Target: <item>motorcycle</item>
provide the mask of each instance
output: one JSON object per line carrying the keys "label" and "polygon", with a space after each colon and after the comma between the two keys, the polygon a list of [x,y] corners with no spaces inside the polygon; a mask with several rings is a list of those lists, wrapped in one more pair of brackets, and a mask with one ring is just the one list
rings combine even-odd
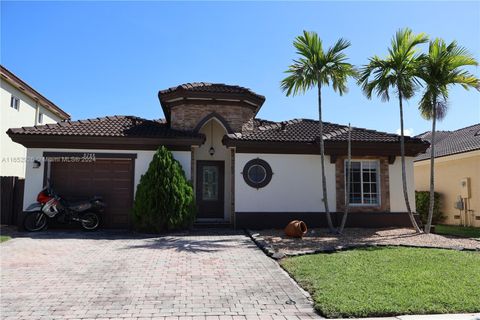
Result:
{"label": "motorcycle", "polygon": [[100,222],[100,215],[106,206],[101,197],[95,196],[87,200],[76,202],[69,202],[64,199],[55,193],[51,187],[45,187],[37,196],[37,202],[30,205],[25,211],[24,228],[28,231],[33,232],[43,230],[47,225],[49,219],[56,219],[61,223],[79,222],[84,230],[91,231],[98,229]]}

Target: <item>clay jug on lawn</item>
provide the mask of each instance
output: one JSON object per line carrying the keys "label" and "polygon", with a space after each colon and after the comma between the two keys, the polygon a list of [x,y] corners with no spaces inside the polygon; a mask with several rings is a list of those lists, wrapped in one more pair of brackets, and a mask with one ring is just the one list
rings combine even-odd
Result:
{"label": "clay jug on lawn", "polygon": [[302,221],[298,220],[293,220],[286,226],[284,230],[286,235],[290,237],[294,237],[301,238],[307,233],[307,228],[306,224]]}

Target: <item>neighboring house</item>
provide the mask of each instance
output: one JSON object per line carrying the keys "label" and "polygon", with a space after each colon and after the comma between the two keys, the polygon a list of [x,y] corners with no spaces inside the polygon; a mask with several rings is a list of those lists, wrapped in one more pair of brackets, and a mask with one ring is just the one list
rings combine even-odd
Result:
{"label": "neighboring house", "polygon": [[[227,223],[236,227],[262,228],[267,227],[283,227],[290,219],[301,219],[311,226],[326,225],[322,198],[318,130],[318,121],[304,119],[276,122],[257,119],[256,116],[266,98],[242,87],[222,84],[192,83],[160,91],[158,95],[166,120],[147,120],[132,116],[115,116],[77,121],[67,121],[55,125],[10,129],[8,133],[12,140],[28,148],[28,157],[50,159],[39,168],[27,166],[24,206],[35,201],[36,195],[49,178],[59,193],[71,196],[103,195],[108,205],[103,222],[107,228],[123,228],[131,226],[130,213],[136,187],[142,174],[146,171],[156,149],[162,144],[171,150],[195,188],[197,205],[197,221]],[[402,189],[399,135],[353,127],[352,135],[353,177],[351,201],[352,205],[348,226],[409,226]],[[325,123],[326,172],[329,205],[337,222],[344,204],[344,165],[347,152],[348,126]],[[413,158],[429,146],[420,139],[406,137],[407,172],[410,200],[414,209]]]}
{"label": "neighboring house", "polygon": [[26,158],[26,148],[19,144],[13,142],[6,133],[9,128],[16,127],[32,126],[55,123],[63,120],[70,119],[69,115],[4,67],[0,65],[0,86],[1,84],[0,96],[0,176],[15,176],[23,178],[25,176]]}
{"label": "neighboring house", "polygon": [[[440,131],[436,133],[435,140],[435,190],[441,194],[442,200],[441,210],[446,217],[445,223],[458,225],[460,224],[480,227],[480,123],[471,126],[453,131]],[[428,191],[430,184],[430,148],[425,153],[416,157],[414,162],[415,182],[415,190],[420,191]],[[431,141],[431,132],[427,132],[416,137],[426,140]]]}

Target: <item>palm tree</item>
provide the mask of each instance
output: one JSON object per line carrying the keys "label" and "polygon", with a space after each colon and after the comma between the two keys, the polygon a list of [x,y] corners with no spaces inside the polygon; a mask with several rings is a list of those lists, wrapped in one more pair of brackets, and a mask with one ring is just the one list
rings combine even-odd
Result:
{"label": "palm tree", "polygon": [[419,64],[419,55],[416,49],[418,45],[428,41],[427,35],[423,34],[414,35],[411,29],[407,28],[397,31],[391,42],[391,48],[388,49],[388,55],[384,60],[376,56],[369,59],[369,64],[365,65],[361,70],[358,82],[361,86],[366,96],[370,99],[375,92],[384,101],[389,101],[391,89],[398,96],[400,115],[400,141],[401,157],[403,192],[406,206],[412,225],[417,232],[421,232],[414,218],[409,201],[406,178],[405,159],[404,130],[403,107],[403,100],[411,98],[420,84],[417,76]]}
{"label": "palm tree", "polygon": [[447,45],[442,39],[436,39],[429,42],[429,49],[428,54],[422,55],[419,76],[425,83],[425,89],[418,108],[425,119],[432,120],[430,166],[430,196],[428,216],[425,228],[425,232],[429,234],[432,222],[434,201],[434,171],[435,139],[436,121],[443,119],[446,113],[449,92],[448,91],[451,86],[458,84],[467,90],[472,87],[480,91],[480,80],[472,74],[461,68],[465,66],[477,66],[478,62],[473,57],[466,49],[460,46],[454,41]]}
{"label": "palm tree", "polygon": [[341,38],[331,47],[324,51],[322,42],[317,33],[311,32],[303,31],[303,35],[296,37],[293,43],[297,53],[300,57],[294,60],[286,72],[289,75],[281,81],[281,89],[285,91],[287,96],[303,93],[317,86],[318,96],[319,132],[322,181],[323,201],[327,219],[328,226],[331,232],[335,232],[333,226],[328,204],[326,179],[324,157],[325,159],[322,114],[322,87],[332,85],[334,90],[342,96],[347,90],[347,78],[356,76],[356,72],[354,68],[351,64],[346,62],[347,57],[343,51],[350,46],[350,42]]}

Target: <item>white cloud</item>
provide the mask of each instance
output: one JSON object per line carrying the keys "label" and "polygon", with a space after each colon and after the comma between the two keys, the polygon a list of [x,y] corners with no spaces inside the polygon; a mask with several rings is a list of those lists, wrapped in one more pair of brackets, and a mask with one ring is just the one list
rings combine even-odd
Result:
{"label": "white cloud", "polygon": [[[407,136],[414,136],[414,132],[413,128],[404,128],[404,135]],[[396,132],[399,136],[400,134],[400,129],[398,129],[397,128]]]}

